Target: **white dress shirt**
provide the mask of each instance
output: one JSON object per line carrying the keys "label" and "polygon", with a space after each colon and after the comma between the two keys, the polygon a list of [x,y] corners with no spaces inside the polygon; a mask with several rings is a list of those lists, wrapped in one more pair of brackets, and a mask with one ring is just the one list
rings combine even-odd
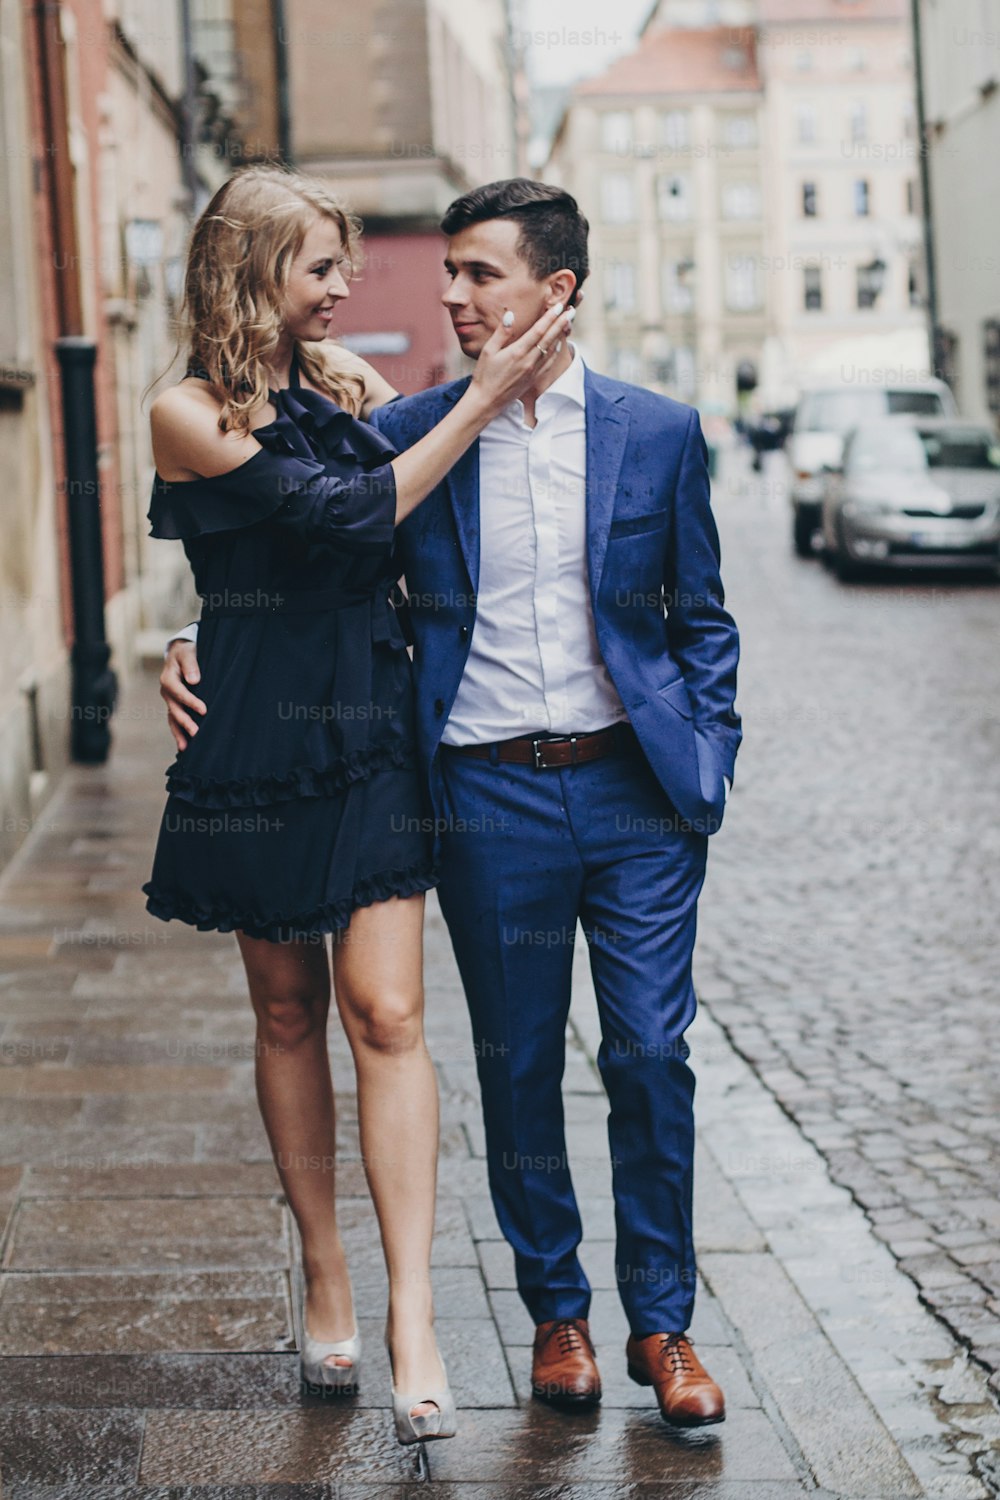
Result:
{"label": "white dress shirt", "polygon": [[523,402],[515,400],[483,430],[479,438],[480,560],[476,615],[467,663],[441,740],[450,745],[491,742],[531,732],[582,733],[597,730],[628,717],[599,652],[589,592],[586,538],[586,412],[583,359],[573,345],[571,365],[535,400],[535,427],[526,425]]}

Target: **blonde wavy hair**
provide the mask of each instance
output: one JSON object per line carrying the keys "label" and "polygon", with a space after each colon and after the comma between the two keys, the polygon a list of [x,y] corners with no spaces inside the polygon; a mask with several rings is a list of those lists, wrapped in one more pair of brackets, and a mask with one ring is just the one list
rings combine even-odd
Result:
{"label": "blonde wavy hair", "polygon": [[[251,415],[268,400],[267,362],[273,354],[284,324],[285,295],[291,267],[308,230],[321,217],[336,223],[353,272],[359,264],[361,224],[320,181],[294,173],[278,165],[260,164],[240,169],[219,188],[194,226],[187,261],[179,338],[189,348],[189,365],[202,369],[223,399],[219,430],[248,432]],[[295,340],[299,366],[309,382],[353,414],[360,412],[365,381],[338,361],[337,345],[328,339],[321,344]]]}

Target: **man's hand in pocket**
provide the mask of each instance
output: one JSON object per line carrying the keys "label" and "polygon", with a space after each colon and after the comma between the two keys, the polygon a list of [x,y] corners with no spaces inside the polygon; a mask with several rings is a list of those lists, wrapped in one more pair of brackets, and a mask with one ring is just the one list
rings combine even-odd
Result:
{"label": "man's hand in pocket", "polygon": [[197,732],[199,726],[191,714],[204,715],[208,706],[189,689],[200,682],[200,672],[195,644],[187,640],[175,640],[170,643],[160,677],[160,693],[167,706],[168,724],[179,751],[183,751]]}

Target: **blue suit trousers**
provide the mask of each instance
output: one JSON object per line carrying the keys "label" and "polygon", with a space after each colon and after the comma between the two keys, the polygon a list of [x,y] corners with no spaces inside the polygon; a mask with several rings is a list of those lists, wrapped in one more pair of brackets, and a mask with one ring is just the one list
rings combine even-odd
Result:
{"label": "blue suit trousers", "polygon": [[441,746],[443,786],[440,899],[463,981],[471,1019],[486,1129],[489,1181],[500,1228],[514,1251],[519,1292],[535,1322],[589,1315],[590,1287],[577,1255],[582,1229],[566,1154],[562,1091],[574,941],[580,923],[587,944],[603,1034],[597,1064],[607,1093],[616,1225],[616,1279],[631,1330],[637,1337],[689,1327],[696,1288],[692,1220],[694,1078],[684,1035],[697,1009],[691,973],[698,898],[705,875],[708,836],[685,825],[637,746],[576,767],[541,769],[471,757]]}

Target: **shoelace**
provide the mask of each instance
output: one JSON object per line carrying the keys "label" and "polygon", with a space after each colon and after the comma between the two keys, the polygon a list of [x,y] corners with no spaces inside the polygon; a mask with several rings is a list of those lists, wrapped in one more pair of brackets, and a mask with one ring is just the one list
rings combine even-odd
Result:
{"label": "shoelace", "polygon": [[659,1352],[661,1362],[670,1359],[670,1375],[680,1375],[694,1372],[694,1365],[690,1347],[693,1342],[684,1332],[666,1334],[662,1339]]}
{"label": "shoelace", "polygon": [[565,1356],[571,1352],[578,1352],[582,1347],[582,1342],[579,1331],[573,1322],[565,1321],[558,1324],[553,1332],[557,1338],[560,1354]]}

